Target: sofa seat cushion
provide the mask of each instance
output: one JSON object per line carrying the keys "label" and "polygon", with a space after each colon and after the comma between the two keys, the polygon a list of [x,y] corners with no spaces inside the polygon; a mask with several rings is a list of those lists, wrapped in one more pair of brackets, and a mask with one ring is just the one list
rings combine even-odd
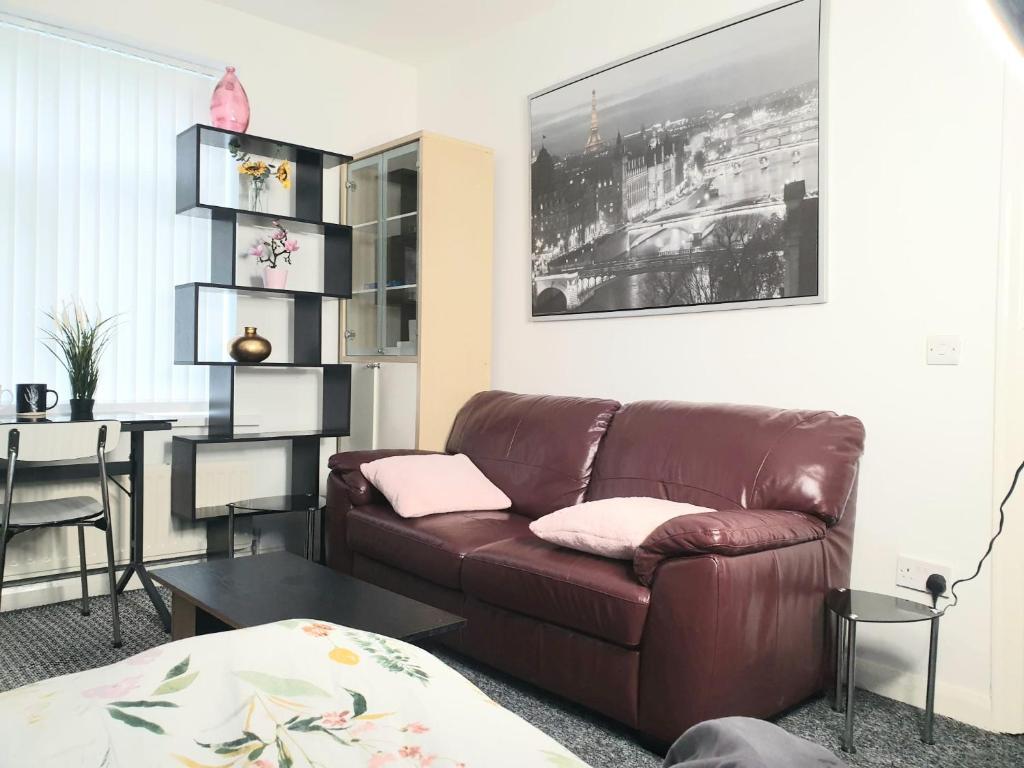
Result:
{"label": "sofa seat cushion", "polygon": [[465,556],[482,546],[528,533],[529,518],[506,511],[473,511],[406,519],[399,517],[387,504],[372,504],[352,508],[348,514],[347,537],[349,548],[354,552],[418,576],[439,585],[459,589],[460,574]]}
{"label": "sofa seat cushion", "polygon": [[531,535],[507,539],[479,548],[467,555],[462,570],[462,588],[466,594],[489,604],[581,632],[625,647],[635,647],[641,643],[651,592],[638,582],[628,562],[600,557],[557,546]]}

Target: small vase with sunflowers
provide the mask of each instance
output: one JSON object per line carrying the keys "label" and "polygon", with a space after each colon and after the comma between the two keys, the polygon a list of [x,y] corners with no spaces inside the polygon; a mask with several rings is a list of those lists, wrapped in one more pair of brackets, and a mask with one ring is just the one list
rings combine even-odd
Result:
{"label": "small vase with sunflowers", "polygon": [[233,140],[229,145],[229,150],[232,157],[238,164],[238,170],[242,178],[248,185],[248,209],[256,212],[267,213],[267,185],[271,177],[275,178],[285,190],[290,189],[292,184],[292,169],[288,160],[282,160],[275,164],[251,155],[245,151],[237,140]]}

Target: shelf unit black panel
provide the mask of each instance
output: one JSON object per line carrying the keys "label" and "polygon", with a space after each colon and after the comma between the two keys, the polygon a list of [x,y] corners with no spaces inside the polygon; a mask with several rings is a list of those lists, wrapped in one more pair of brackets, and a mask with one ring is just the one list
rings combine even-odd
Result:
{"label": "shelf unit black panel", "polygon": [[[207,285],[229,288],[246,289],[250,287],[236,285],[236,256],[239,250],[237,239],[237,225],[271,226],[274,221],[280,221],[290,232],[322,237],[324,242],[323,295],[335,298],[351,298],[352,282],[352,230],[350,226],[322,222],[311,224],[292,219],[217,207],[201,207],[185,212],[192,215],[202,212],[211,219],[211,281]],[[289,293],[310,293],[302,291],[285,291]]]}
{"label": "shelf unit black panel", "polygon": [[203,144],[227,150],[232,141],[238,142],[244,151],[263,156],[271,156],[296,162],[301,154],[324,156],[323,168],[328,169],[335,168],[351,161],[352,157],[343,153],[317,149],[295,143],[252,135],[247,133],[243,134],[224,129],[202,124],[196,124],[184,132],[184,135],[196,130],[200,140]]}
{"label": "shelf unit black panel", "polygon": [[295,165],[295,183],[296,207],[294,219],[282,216],[276,218],[320,224],[323,218],[323,172],[348,163],[352,158],[342,153],[316,149],[292,143],[239,133],[204,125],[197,124],[179,134],[177,140],[176,211],[181,214],[202,208],[215,210],[219,207],[205,204],[200,198],[201,162],[201,146],[205,145],[227,151],[234,142],[244,152],[291,162]]}
{"label": "shelf unit black panel", "polygon": [[215,282],[193,282],[179,285],[175,288],[181,288],[189,286],[195,286],[199,288],[220,290],[251,294],[273,298],[278,297],[283,298],[298,297],[315,297],[319,299],[338,299],[351,298],[347,295],[328,292],[321,293],[310,291],[266,288],[259,286],[234,285]]}
{"label": "shelf unit black panel", "polygon": [[234,373],[237,366],[210,366],[210,423],[205,433],[194,435],[177,435],[172,438],[172,514],[183,519],[198,520],[195,502],[198,446],[286,441],[291,443],[291,493],[317,493],[319,488],[320,440],[348,436],[350,432],[351,368],[350,364],[324,364],[322,377],[321,428],[313,430],[296,430],[253,432],[239,432],[234,430]]}
{"label": "shelf unit black panel", "polygon": [[[352,229],[348,226],[323,221],[323,172],[349,162],[350,156],[197,124],[178,135],[177,213],[208,218],[211,222],[211,280],[175,286],[175,363],[206,366],[209,374],[209,426],[203,435],[172,437],[172,514],[186,520],[208,519],[225,513],[225,507],[196,508],[196,470],[199,446],[239,443],[288,442],[291,448],[290,472],[291,494],[318,493],[320,441],[350,434],[351,368],[348,364],[323,364],[321,326],[324,299],[350,299],[352,284]],[[200,291],[221,290],[263,298],[290,300],[294,310],[292,362],[239,363],[232,361],[205,361],[198,359],[199,339],[203,331],[199,326]],[[202,144],[227,150],[233,141],[250,154],[289,160],[295,164],[295,216],[279,215],[205,203],[200,200]],[[316,430],[260,432],[235,432],[235,371],[253,368],[313,368],[322,370],[321,427]],[[321,236],[324,242],[323,292],[266,288],[237,285],[236,258],[238,251],[238,225],[271,226],[275,220],[294,233]]]}
{"label": "shelf unit black panel", "polygon": [[211,434],[188,436],[174,436],[173,439],[200,445],[205,445],[232,443],[261,442],[287,441],[302,438],[328,439],[348,436],[345,432],[317,430],[297,430],[296,431],[238,432],[223,435]]}
{"label": "shelf unit black panel", "polygon": [[350,226],[296,216],[260,212],[220,205],[197,202],[175,212],[179,214],[202,218],[224,218],[232,217],[241,225],[270,227],[274,221],[281,222],[289,231],[301,234],[322,235],[329,229],[351,230]]}
{"label": "shelf unit black panel", "polygon": [[[299,292],[217,285],[209,283],[187,283],[175,287],[175,318],[174,363],[181,365],[205,365],[214,366],[278,368],[308,368],[321,366],[322,324],[323,299],[337,297],[309,292]],[[203,333],[200,321],[200,296],[204,290],[211,290],[260,295],[277,299],[284,298],[292,300],[294,313],[292,334],[293,354],[291,361],[249,363],[226,360],[206,360],[199,357],[200,339]]]}
{"label": "shelf unit black panel", "polygon": [[291,447],[290,466],[290,494],[316,494],[319,488],[320,441],[337,435],[320,432],[290,432],[286,433],[260,433],[240,436],[240,440],[217,441],[175,436],[172,440],[172,484],[171,505],[172,515],[187,521],[207,520],[225,516],[227,512],[226,507],[221,505],[196,508],[196,472],[200,445],[222,442],[269,442],[288,441]]}

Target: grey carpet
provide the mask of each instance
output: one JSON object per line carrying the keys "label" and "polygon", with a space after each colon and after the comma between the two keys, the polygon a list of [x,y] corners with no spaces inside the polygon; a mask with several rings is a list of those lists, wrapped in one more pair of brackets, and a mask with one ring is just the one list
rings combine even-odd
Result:
{"label": "grey carpet", "polygon": [[[852,766],[868,768],[903,766],[910,768],[1007,768],[1024,766],[1024,738],[989,733],[946,718],[936,718],[936,746],[924,746],[918,738],[921,710],[865,691],[857,691],[857,754],[847,755],[839,750],[838,737],[844,716],[831,711],[825,699],[817,699],[800,706],[779,718],[777,723],[790,732],[833,750]],[[116,651],[110,647],[110,604],[104,597],[91,600],[91,617],[80,616],[76,601],[0,614],[0,691],[50,677],[108,664],[168,641],[146,596],[140,591],[126,593],[120,602],[124,647]],[[658,768],[661,758],[639,745],[627,730],[572,704],[442,649],[430,649],[473,682],[493,699],[559,741],[595,768]]]}

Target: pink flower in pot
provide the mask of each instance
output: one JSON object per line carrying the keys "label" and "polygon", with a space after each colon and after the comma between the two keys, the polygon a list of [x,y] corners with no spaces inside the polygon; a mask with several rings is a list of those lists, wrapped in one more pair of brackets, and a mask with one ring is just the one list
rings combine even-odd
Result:
{"label": "pink flower in pot", "polygon": [[287,281],[287,269],[280,265],[279,260],[286,264],[291,264],[291,255],[299,250],[299,242],[295,239],[290,239],[287,231],[280,223],[274,221],[275,230],[252,245],[249,250],[249,255],[255,257],[257,262],[264,265],[263,277],[265,288],[284,289]]}

